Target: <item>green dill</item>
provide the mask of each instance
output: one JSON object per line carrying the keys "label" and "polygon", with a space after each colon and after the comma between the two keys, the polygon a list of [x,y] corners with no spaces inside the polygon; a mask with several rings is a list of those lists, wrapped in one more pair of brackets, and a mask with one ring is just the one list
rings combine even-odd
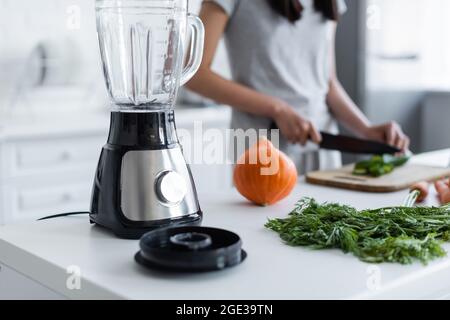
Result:
{"label": "green dill", "polygon": [[305,246],[316,249],[338,248],[347,253],[350,252],[363,261],[373,263],[390,262],[409,264],[417,260],[425,264],[433,259],[445,256],[447,252],[441,247],[442,241],[450,241],[450,207],[393,207],[359,211],[350,206],[333,203],[320,204],[311,198],[303,198],[296,205],[294,209],[286,219],[270,219],[265,226],[278,233],[283,241],[292,246]]}

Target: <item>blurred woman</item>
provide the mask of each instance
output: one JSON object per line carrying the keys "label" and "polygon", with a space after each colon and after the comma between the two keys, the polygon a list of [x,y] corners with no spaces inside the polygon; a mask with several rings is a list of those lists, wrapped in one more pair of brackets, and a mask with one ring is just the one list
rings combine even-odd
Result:
{"label": "blurred woman", "polygon": [[[294,160],[301,173],[314,169],[335,167],[340,165],[340,153],[322,150],[311,153],[304,153],[301,148],[309,139],[318,144],[321,140],[320,131],[337,132],[336,120],[360,137],[385,142],[405,150],[409,147],[409,140],[395,121],[379,125],[373,125],[369,121],[351,100],[341,85],[336,75],[334,38],[337,22],[346,9],[345,3],[340,0],[204,0],[200,16],[205,26],[206,34],[204,57],[200,70],[187,86],[192,90],[216,101],[233,107],[232,118],[232,129],[269,129],[273,127],[279,128],[281,133],[280,148]],[[225,39],[232,73],[232,80],[224,79],[210,68],[219,42],[223,35]]]}

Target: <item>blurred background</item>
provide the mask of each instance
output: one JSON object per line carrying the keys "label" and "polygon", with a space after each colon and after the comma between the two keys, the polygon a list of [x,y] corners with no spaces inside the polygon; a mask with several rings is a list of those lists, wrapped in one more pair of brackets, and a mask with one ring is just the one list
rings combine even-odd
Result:
{"label": "blurred background", "polygon": [[[100,150],[105,141],[109,124],[109,108],[99,58],[95,27],[94,0],[0,0],[0,224],[15,220],[28,219],[69,210],[88,210],[91,185]],[[340,22],[337,40],[337,60],[339,77],[352,97],[374,123],[397,120],[412,139],[412,150],[416,153],[450,147],[450,44],[450,0],[347,0],[348,10]],[[182,89],[177,108],[177,125],[191,133],[194,121],[202,120],[204,128],[228,128],[230,113],[228,106],[220,106]],[[219,165],[193,165],[193,171],[199,190],[223,189],[224,185],[231,186],[230,173]],[[230,77],[225,49],[222,43],[213,68],[225,77]],[[197,13],[202,0],[190,0],[190,10]],[[346,155],[345,162],[354,160]]]}

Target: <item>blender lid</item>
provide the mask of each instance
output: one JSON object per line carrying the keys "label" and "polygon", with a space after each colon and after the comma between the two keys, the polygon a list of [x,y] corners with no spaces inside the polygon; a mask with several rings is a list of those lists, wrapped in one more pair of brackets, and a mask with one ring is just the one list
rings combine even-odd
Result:
{"label": "blender lid", "polygon": [[205,227],[185,226],[187,227],[174,227],[159,229],[147,233],[140,239],[140,251],[136,253],[135,259],[139,264],[152,269],[157,269],[166,271],[185,272],[201,272],[219,270],[225,269],[239,264],[246,258],[247,254],[242,248],[242,242],[239,236],[232,232],[221,229]]}

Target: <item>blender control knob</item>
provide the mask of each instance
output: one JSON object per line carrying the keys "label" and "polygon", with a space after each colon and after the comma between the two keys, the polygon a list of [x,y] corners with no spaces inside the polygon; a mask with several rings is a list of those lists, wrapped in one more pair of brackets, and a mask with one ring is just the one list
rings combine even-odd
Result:
{"label": "blender control knob", "polygon": [[163,171],[158,177],[156,181],[155,190],[158,197],[161,202],[168,205],[173,205],[177,204],[183,200],[186,195],[187,191],[186,182],[184,178],[178,173],[174,171]]}

